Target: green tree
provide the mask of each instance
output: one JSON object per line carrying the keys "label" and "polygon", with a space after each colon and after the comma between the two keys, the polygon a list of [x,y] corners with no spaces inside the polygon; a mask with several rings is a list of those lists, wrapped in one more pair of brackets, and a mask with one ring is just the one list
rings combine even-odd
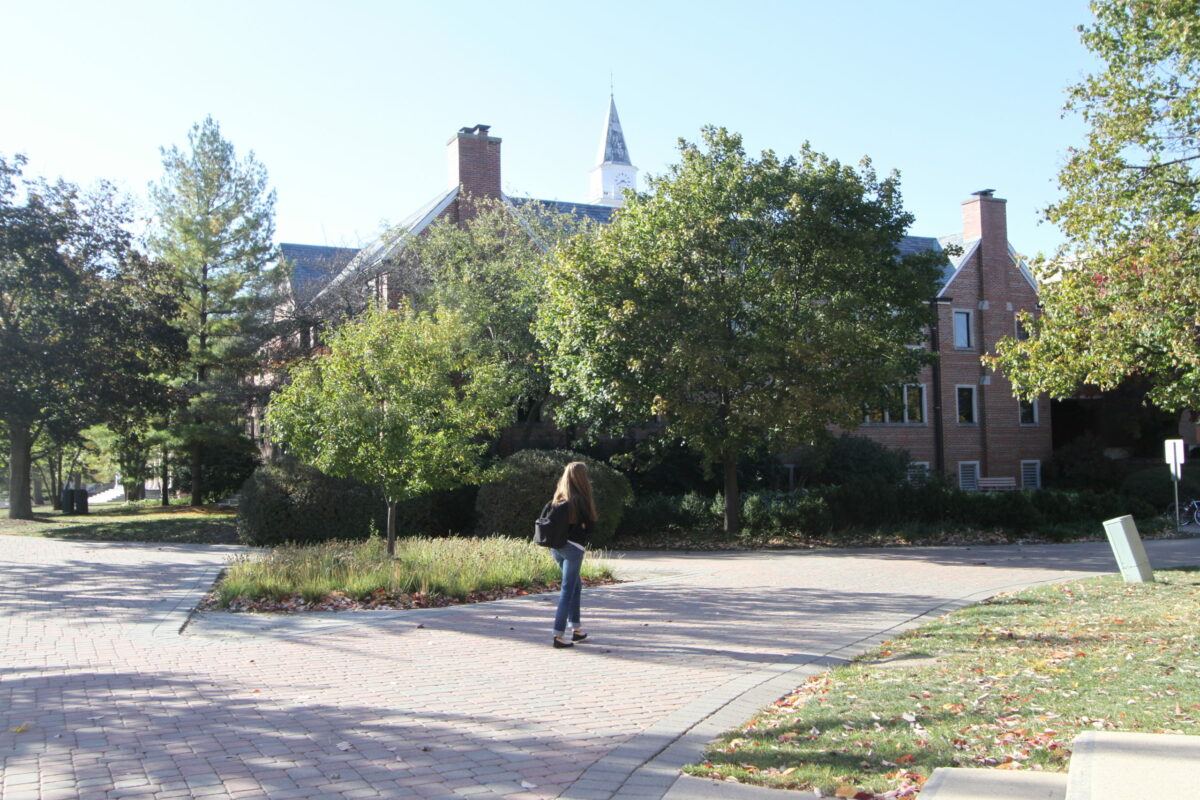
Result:
{"label": "green tree", "polygon": [[330,334],[326,343],[330,352],[296,364],[290,372],[290,383],[273,397],[266,418],[274,437],[294,456],[330,475],[378,485],[387,501],[388,554],[394,554],[397,503],[434,490],[453,488],[478,479],[482,473],[481,456],[488,444],[483,435],[494,431],[507,398],[501,365],[484,359],[470,345],[466,326],[453,315],[419,313],[403,305],[397,312],[373,307]]}
{"label": "green tree", "polygon": [[1038,267],[1043,314],[1026,322],[1035,334],[1024,341],[1009,340],[998,346],[998,365],[1008,372],[1018,393],[1028,397],[1044,391],[1060,397],[1072,395],[1082,383],[1112,390],[1132,375],[1150,380],[1149,400],[1165,410],[1200,409],[1200,188],[1200,3],[1196,0],[1105,0],[1091,3],[1095,23],[1080,28],[1083,42],[1105,65],[1070,90],[1067,110],[1080,114],[1089,127],[1085,145],[1071,149],[1058,179],[1063,197],[1046,211],[1048,219],[1060,227],[1068,239],[1054,260]]}
{"label": "green tree", "polygon": [[504,201],[483,198],[470,200],[473,213],[463,226],[442,218],[411,243],[405,256],[414,262],[418,271],[429,283],[415,300],[421,308],[453,310],[459,315],[471,339],[485,357],[501,362],[508,368],[508,383],[515,405],[531,410],[543,403],[549,391],[549,375],[544,350],[530,329],[543,293],[545,264],[551,250],[583,227],[577,219],[535,202],[514,205]]}
{"label": "green tree", "polygon": [[855,171],[804,146],[798,157],[747,157],[739,136],[718,128],[705,128],[702,145],[680,142],[681,162],[650,182],[652,194],[630,196],[609,227],[565,243],[549,276],[547,300],[538,315],[538,334],[553,351],[555,390],[562,395],[560,417],[589,424],[594,435],[661,417],[663,435],[680,438],[708,463],[723,465],[726,531],[736,532],[740,526],[737,475],[738,457],[757,446],[785,447],[818,438],[830,424],[855,425],[865,401],[877,399],[882,387],[910,376],[923,360],[923,352],[908,345],[920,341],[943,255],[935,253],[900,257],[897,245],[913,218],[902,210],[897,177],[878,178],[867,160]]}
{"label": "green tree", "polygon": [[32,518],[29,493],[32,447],[41,432],[61,445],[78,439],[79,431],[125,409],[160,407],[166,400],[165,386],[155,378],[156,364],[180,358],[184,343],[169,322],[178,309],[173,285],[160,265],[148,261],[133,249],[128,227],[132,220],[127,203],[111,186],[103,184],[88,195],[71,183],[22,180],[23,157],[0,159],[0,418],[5,423],[10,447],[10,518]]}
{"label": "green tree", "polygon": [[204,495],[202,462],[205,444],[218,445],[235,440],[250,404],[261,400],[262,386],[252,378],[263,373],[266,345],[275,335],[271,313],[279,304],[279,291],[284,277],[274,265],[274,192],[268,189],[266,169],[251,154],[239,161],[232,144],[221,137],[219,124],[210,117],[192,128],[187,149],[163,149],[164,178],[150,189],[157,216],[150,243],[156,255],[175,269],[184,295],[178,325],[188,339],[188,356],[184,371],[187,408],[176,418],[176,435],[191,456],[192,504],[201,504]]}

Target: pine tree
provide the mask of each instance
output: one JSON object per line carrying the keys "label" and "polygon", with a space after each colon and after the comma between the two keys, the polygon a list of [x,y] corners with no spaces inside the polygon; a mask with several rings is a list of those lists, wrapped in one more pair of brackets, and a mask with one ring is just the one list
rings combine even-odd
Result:
{"label": "pine tree", "polygon": [[203,465],[205,448],[236,438],[240,423],[259,390],[254,377],[260,373],[265,344],[273,337],[271,311],[276,306],[281,282],[273,241],[275,193],[269,189],[266,170],[250,152],[244,160],[237,159],[233,145],[222,138],[218,123],[210,116],[190,130],[186,151],[176,147],[162,150],[165,174],[161,182],[150,187],[157,217],[150,244],[159,258],[173,266],[184,289],[180,324],[188,339],[189,349],[185,383],[188,405],[176,420],[176,433],[190,454],[193,506],[204,502]]}

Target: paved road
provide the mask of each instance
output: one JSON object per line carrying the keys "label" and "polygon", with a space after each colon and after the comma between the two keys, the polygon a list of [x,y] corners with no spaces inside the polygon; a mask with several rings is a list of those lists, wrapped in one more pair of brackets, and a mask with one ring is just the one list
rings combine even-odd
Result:
{"label": "paved road", "polygon": [[[738,554],[626,554],[617,569],[638,582],[585,591],[585,619],[594,643],[559,652],[549,646],[553,600],[543,597],[428,611],[280,616],[209,614],[188,621],[188,611],[234,548],[86,543],[0,535],[0,799],[41,798],[432,798],[638,800],[699,796],[706,787],[677,778],[677,770],[710,738],[819,670],[915,623],[919,618],[1009,588],[1114,569],[1103,544],[986,548],[937,548]],[[1155,566],[1200,562],[1200,539],[1146,543]]]}

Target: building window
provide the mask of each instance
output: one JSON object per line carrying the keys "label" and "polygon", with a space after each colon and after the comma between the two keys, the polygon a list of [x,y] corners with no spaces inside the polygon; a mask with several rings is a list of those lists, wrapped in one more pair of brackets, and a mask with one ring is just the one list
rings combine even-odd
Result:
{"label": "building window", "polygon": [[979,462],[975,461],[969,461],[967,462],[959,462],[958,468],[959,474],[959,488],[965,491],[979,491]]}
{"label": "building window", "polygon": [[1041,488],[1041,483],[1040,460],[1022,460],[1020,463],[1021,485],[1021,489],[1037,489]]}
{"label": "building window", "polygon": [[971,349],[973,346],[972,331],[972,313],[969,311],[959,311],[955,310],[953,314],[954,347],[958,349]]}
{"label": "building window", "polygon": [[1015,338],[1019,341],[1024,341],[1030,338],[1028,330],[1022,320],[1019,316],[1015,316],[1014,321]]}
{"label": "building window", "polygon": [[959,424],[976,424],[976,391],[974,386],[956,386],[957,406],[957,417]]}
{"label": "building window", "polygon": [[864,424],[923,424],[925,420],[925,386],[921,384],[908,384],[889,389],[885,397],[883,407],[873,407],[869,406],[864,408]]}
{"label": "building window", "polygon": [[930,475],[930,466],[929,462],[909,462],[907,469],[907,480],[911,483],[922,483],[929,479]]}
{"label": "building window", "polygon": [[1032,401],[1019,400],[1019,421],[1021,425],[1028,425],[1030,426],[1038,424],[1038,412],[1036,400]]}

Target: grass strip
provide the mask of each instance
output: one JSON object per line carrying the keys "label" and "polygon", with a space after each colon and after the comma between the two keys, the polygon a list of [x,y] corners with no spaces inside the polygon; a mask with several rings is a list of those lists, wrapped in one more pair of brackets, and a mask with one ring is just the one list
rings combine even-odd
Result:
{"label": "grass strip", "polygon": [[0,534],[6,534],[89,541],[185,543],[196,544],[232,544],[237,542],[236,511],[224,507],[176,505],[134,504],[94,504],[86,515],[63,515],[47,506],[34,508],[34,520],[0,520]]}
{"label": "grass strip", "polygon": [[935,767],[1066,771],[1073,738],[1085,729],[1200,734],[1200,648],[1195,621],[1200,617],[1200,573],[1195,568],[1156,571],[1156,584],[1126,584],[1116,575],[1006,594],[942,617],[883,645],[852,664],[815,677],[711,745],[703,762],[684,769],[692,775],[788,789],[817,790],[829,796],[871,800],[914,796]]}
{"label": "grass strip", "polygon": [[[245,604],[260,600],[281,601],[295,596],[310,604],[336,594],[359,600],[386,598],[405,604],[406,598],[448,598],[461,601],[489,591],[543,587],[560,579],[562,573],[547,551],[525,540],[502,537],[480,538],[407,538],[398,540],[394,559],[387,557],[385,540],[377,536],[363,541],[335,541],[306,545],[282,545],[261,553],[237,556],[232,560],[218,589],[217,607],[227,608],[236,601]],[[581,571],[586,581],[612,580],[612,574],[595,553],[589,551]]]}

